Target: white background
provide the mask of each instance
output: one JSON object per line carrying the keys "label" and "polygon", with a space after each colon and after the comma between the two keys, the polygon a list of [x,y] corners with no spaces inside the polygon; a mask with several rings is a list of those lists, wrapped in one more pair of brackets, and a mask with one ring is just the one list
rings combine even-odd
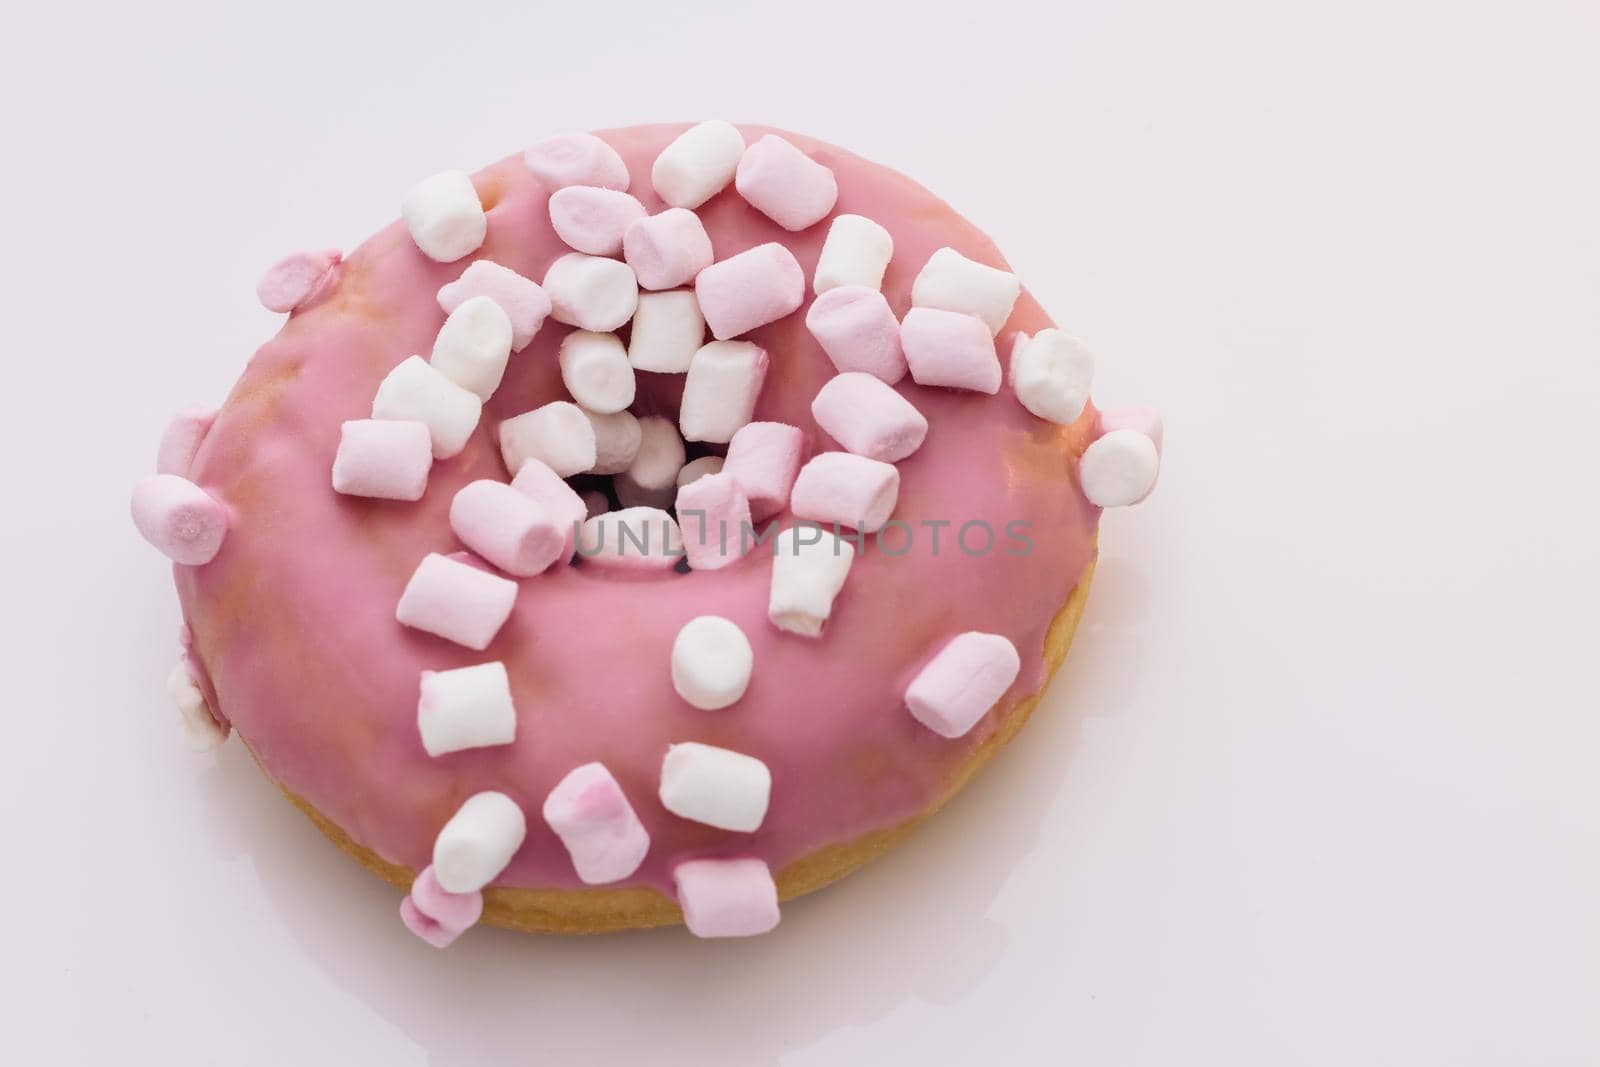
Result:
{"label": "white background", "polygon": [[[612,1064],[1576,1065],[1600,1063],[1600,858],[1595,432],[1600,393],[1600,9],[1590,0],[1490,4],[1459,0],[939,3],[676,4],[46,5],[11,11],[0,47],[4,182],[5,694],[0,752],[0,986],[9,1062]],[[276,321],[251,296],[261,269],[292,249],[353,245],[391,217],[410,182],[449,165],[472,169],[551,131],[714,116],[772,123],[821,136],[913,174],[992,233],[1046,308],[1101,353],[1101,402],[1153,402],[1167,414],[1168,459],[1158,494],[1144,507],[1106,516],[1096,588],[1071,658],[1029,731],[944,815],[875,867],[787,911],[776,935],[746,943],[699,943],[678,931],[568,941],[481,930],[439,954],[400,929],[394,893],[338,855],[260,777],[236,742],[213,759],[184,751],[162,692],[179,622],[166,566],[131,530],[125,502],[171,410],[220,397]]]}

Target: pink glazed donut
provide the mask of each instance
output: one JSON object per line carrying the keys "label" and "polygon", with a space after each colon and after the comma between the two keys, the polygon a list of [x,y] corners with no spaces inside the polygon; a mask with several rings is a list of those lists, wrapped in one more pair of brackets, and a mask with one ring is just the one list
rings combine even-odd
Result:
{"label": "pink glazed donut", "polygon": [[[134,518],[148,539],[174,559],[186,647],[172,686],[194,734],[220,740],[232,729],[291,801],[340,847],[404,892],[404,924],[440,946],[477,921],[529,931],[597,932],[684,922],[700,936],[743,936],[777,925],[779,902],[824,886],[878,855],[952,796],[1021,727],[1065,653],[1090,584],[1101,507],[1141,500],[1154,482],[1160,423],[1144,409],[1100,413],[1088,402],[1089,358],[1018,284],[986,236],[913,180],[818,140],[770,129],[713,122],[561,135],[476,173],[429,178],[406,197],[404,215],[353,251],[291,255],[262,281],[262,301],[290,313],[215,413],[189,410],[167,431],[157,475],[135,490]],[[704,512],[735,533],[713,545],[687,518]]]}

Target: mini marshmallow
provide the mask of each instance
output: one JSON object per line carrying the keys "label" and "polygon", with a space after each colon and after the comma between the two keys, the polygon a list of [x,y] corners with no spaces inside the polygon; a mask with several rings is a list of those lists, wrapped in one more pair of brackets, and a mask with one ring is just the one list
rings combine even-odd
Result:
{"label": "mini marshmallow", "polygon": [[495,661],[451,670],[421,672],[417,713],[420,738],[429,756],[436,757],[461,750],[510,744],[515,740],[517,721],[506,670],[502,662]]}
{"label": "mini marshmallow", "polygon": [[720,616],[702,615],[682,626],[674,642],[670,663],[672,683],[679,695],[692,706],[704,710],[718,710],[736,703],[745,693],[753,671],[753,650],[743,631],[733,622]]}
{"label": "mini marshmallow", "polygon": [[836,597],[843,587],[855,555],[855,545],[830,532],[808,524],[781,530],[775,538],[768,615],[770,621],[781,630],[803,636],[817,637],[830,614]]}
{"label": "mini marshmallow", "polygon": [[560,527],[556,515],[507,483],[483,479],[463,485],[452,500],[449,515],[451,528],[466,547],[506,573],[521,577],[539,574],[562,558],[566,541],[572,530]]}
{"label": "mini marshmallow", "polygon": [[1079,460],[1079,481],[1085,496],[1095,505],[1103,508],[1136,504],[1146,498],[1152,490],[1159,472],[1160,454],[1155,442],[1143,433],[1133,429],[1115,429],[1094,440],[1085,450]]}
{"label": "mini marshmallow", "polygon": [[712,455],[699,458],[688,463],[680,469],[676,479],[676,484],[680,489],[706,476],[721,473],[725,464],[724,457]]}
{"label": "mini marshmallow", "polygon": [[685,440],[727,444],[739,429],[750,422],[769,364],[766,350],[751,342],[715,341],[701,347],[693,356],[685,379],[679,414],[679,425]]}
{"label": "mini marshmallow", "polygon": [[434,873],[440,887],[450,893],[462,894],[480,891],[503,871],[522,844],[526,834],[526,820],[521,808],[509,797],[500,792],[486,791],[471,796],[442,828],[435,842],[432,855]]}
{"label": "mini marshmallow", "polygon": [[528,497],[551,516],[563,533],[563,546],[559,559],[570,560],[573,555],[577,532],[588,513],[584,499],[543,461],[530,458],[522,463],[511,483],[512,488]]}
{"label": "mini marshmallow", "polygon": [[694,354],[704,343],[705,323],[693,290],[671,290],[662,292],[641,292],[632,323],[627,357],[634,370],[661,373],[683,373],[687,371]]}
{"label": "mini marshmallow", "polygon": [[655,571],[672,569],[684,554],[680,528],[670,514],[658,507],[636,506],[604,513],[586,519],[579,534],[578,549],[580,557],[591,565],[618,570]]}
{"label": "mini marshmallow", "polygon": [[928,421],[904,396],[874,376],[862,373],[843,373],[826,382],[812,402],[811,411],[819,426],[850,452],[887,463],[896,463],[917,451],[924,441],[928,428]]}
{"label": "mini marshmallow", "polygon": [[621,156],[609,144],[592,134],[577,132],[556,135],[538,142],[524,152],[524,163],[537,179],[551,192],[570,186],[587,186],[626,191],[630,183],[627,167]]}
{"label": "mini marshmallow", "polygon": [[257,283],[256,293],[261,304],[272,312],[293,312],[324,291],[335,279],[343,254],[337,250],[323,250],[312,252],[297,252],[286,257],[270,267]]}
{"label": "mini marshmallow", "polygon": [[737,431],[729,443],[724,470],[731,475],[748,498],[753,519],[760,522],[788,507],[792,487],[806,452],[806,434],[800,428],[777,422],[751,422]]}
{"label": "mini marshmallow", "polygon": [[893,239],[886,229],[871,219],[856,214],[841,214],[832,221],[817,262],[813,280],[813,290],[818,296],[831,289],[842,286],[858,286],[876,290],[881,288],[884,275],[893,254]]}
{"label": "mini marshmallow", "polygon": [[1100,409],[1098,413],[1099,434],[1103,435],[1119,429],[1135,430],[1150,438],[1159,454],[1163,447],[1163,423],[1157,410],[1149,406],[1135,405],[1118,408]]}
{"label": "mini marshmallow", "polygon": [[675,207],[632,222],[623,237],[623,257],[634,271],[641,289],[664,290],[689,284],[699,272],[712,263],[714,258],[711,241],[699,217],[690,210]]}
{"label": "mini marshmallow", "polygon": [[622,342],[613,334],[575,330],[562,339],[559,351],[559,361],[563,384],[581,407],[602,414],[611,414],[625,410],[634,400],[636,385],[633,370]]}
{"label": "mini marshmallow", "polygon": [[670,206],[695,209],[726,187],[734,177],[745,148],[743,138],[737,128],[722,120],[710,120],[691,127],[676,138],[659,154],[652,167],[652,184],[657,193]]}
{"label": "mini marshmallow", "polygon": [[480,920],[483,909],[482,892],[450,893],[439,885],[434,869],[430,864],[418,874],[407,897],[403,900],[400,911],[403,922],[412,933],[436,948],[445,948]]}
{"label": "mini marshmallow", "polygon": [[759,859],[747,857],[735,859],[701,859],[681,862],[673,870],[676,895],[689,931],[697,937],[714,938],[755,936],[769,932],[779,924],[780,913],[777,889],[767,864]]}
{"label": "mini marshmallow", "polygon": [[197,405],[184,408],[169,422],[161,437],[156,460],[156,473],[188,476],[200,446],[215,420],[217,413],[216,409]]}
{"label": "mini marshmallow", "polygon": [[431,355],[431,365],[447,378],[486,401],[492,396],[502,380],[509,359],[513,338],[510,318],[497,302],[488,296],[478,296],[466,300],[450,313],[436,336]]}
{"label": "mini marshmallow", "polygon": [[512,351],[521,351],[530,343],[551,311],[551,301],[538,284],[512,270],[492,261],[480,259],[470,263],[458,279],[440,288],[437,294],[438,303],[446,314],[453,312],[462,304],[476,296],[488,296],[499,304],[512,325]]}
{"label": "mini marshmallow", "polygon": [[719,473],[701,477],[679,488],[676,497],[676,512],[683,534],[684,551],[691,569],[705,571],[719,569],[741,558],[749,548],[748,530],[753,529],[748,499],[730,475]]}
{"label": "mini marshmallow", "polygon": [[804,299],[805,281],[802,269],[792,253],[780,243],[768,242],[717,262],[701,271],[695,280],[695,292],[701,311],[716,340],[727,340],[787,316],[799,308]]}
{"label": "mini marshmallow", "polygon": [[218,722],[210,711],[185,655],[180,657],[167,679],[167,691],[180,715],[180,730],[189,748],[198,752],[213,751],[226,740],[229,730]]}
{"label": "mini marshmallow", "polygon": [[1047,328],[1030,338],[1020,335],[1012,350],[1009,377],[1019,401],[1029,412],[1042,419],[1064,425],[1074,423],[1082,413],[1089,399],[1094,363],[1093,355],[1080,342],[1057,329]]}
{"label": "mini marshmallow", "polygon": [[771,785],[770,771],[760,759],[726,749],[696,742],[670,745],[662,765],[659,792],[661,802],[666,809],[683,818],[733,832],[753,832],[761,826],[768,807]]}
{"label": "mini marshmallow", "polygon": [[646,505],[665,508],[675,496],[678,474],[685,464],[686,454],[683,440],[672,420],[661,416],[647,416],[639,419],[640,443],[633,461],[622,475],[616,479],[615,486],[624,506]]}
{"label": "mini marshmallow", "polygon": [[912,307],[901,324],[901,343],[913,380],[919,384],[969,390],[992,395],[998,391],[1003,376],[992,336],[983,321],[970,314],[925,307]]}
{"label": "mini marshmallow", "polygon": [[603,414],[584,409],[594,431],[596,440],[596,460],[589,473],[608,475],[618,474],[627,470],[636,458],[642,439],[642,433],[638,419],[628,411]]}
{"label": "mini marshmallow", "polygon": [[906,706],[917,720],[941,736],[954,739],[964,736],[987,713],[1012,685],[1020,670],[1020,658],[1013,643],[1003,636],[973,631],[962,634],[949,641],[919,672],[905,691]]}
{"label": "mini marshmallow", "polygon": [[518,590],[516,583],[460,560],[431,552],[421,562],[406,585],[396,609],[396,618],[400,623],[438,636],[477,651],[485,650],[510,615]]}
{"label": "mini marshmallow", "polygon": [[624,234],[633,223],[644,218],[646,213],[639,201],[625,192],[590,186],[568,186],[557,191],[549,198],[548,211],[552,226],[561,240],[576,251],[593,255],[616,256],[622,253]]}
{"label": "mini marshmallow", "polygon": [[820,221],[833,209],[838,195],[837,180],[829,168],[811,158],[790,142],[774,134],[768,134],[746,149],[737,166],[735,182],[737,191],[752,206],[789,231],[801,231]]}
{"label": "mini marshmallow", "polygon": [[560,257],[550,265],[542,285],[552,304],[552,315],[557,321],[593,332],[611,332],[626,324],[635,312],[638,296],[638,287],[631,268],[621,261],[574,252]]}
{"label": "mini marshmallow", "polygon": [[858,286],[838,286],[825,291],[814,300],[806,315],[805,325],[840,372],[866,372],[893,386],[906,375],[907,365],[901,342],[901,326],[884,296],[877,289]]}
{"label": "mini marshmallow", "polygon": [[594,427],[578,405],[565,401],[555,401],[504,421],[499,426],[499,441],[503,462],[514,476],[529,459],[538,459],[564,478],[593,469],[597,459],[597,441]]}
{"label": "mini marshmallow", "polygon": [[932,255],[914,281],[912,289],[913,307],[933,308],[970,314],[983,320],[992,336],[999,333],[1010,316],[1021,289],[1020,280],[1012,273],[971,260],[950,247],[942,247]]}
{"label": "mini marshmallow", "polygon": [[452,381],[420,356],[411,356],[392,369],[380,383],[372,404],[372,419],[422,422],[428,427],[434,459],[450,458],[460,453],[478,425],[483,402],[476,394]]}
{"label": "mini marshmallow", "polygon": [[650,837],[614,777],[602,763],[594,762],[579,766],[564,776],[548,795],[543,806],[543,818],[566,847],[578,876],[585,884],[596,885],[619,881],[635,873],[649,850]]}
{"label": "mini marshmallow", "polygon": [[130,502],[131,516],[140,534],[155,548],[175,563],[196,566],[210,562],[220,550],[228,528],[229,516],[226,507],[188,479],[173,474],[158,474],[143,478],[135,485]]}
{"label": "mini marshmallow", "polygon": [[353,420],[342,423],[340,441],[332,469],[332,487],[338,493],[355,496],[416,502],[424,495],[433,459],[431,437],[425,424],[417,421]]}
{"label": "mini marshmallow", "polygon": [[877,531],[888,521],[898,500],[899,471],[891,464],[846,452],[824,452],[814,457],[801,469],[791,492],[790,508],[797,517],[868,533]]}
{"label": "mini marshmallow", "polygon": [[460,259],[481,247],[487,232],[487,220],[478,195],[469,177],[459,170],[448,170],[424,179],[407,192],[401,203],[402,217],[414,242],[423,253],[435,261],[446,263]]}

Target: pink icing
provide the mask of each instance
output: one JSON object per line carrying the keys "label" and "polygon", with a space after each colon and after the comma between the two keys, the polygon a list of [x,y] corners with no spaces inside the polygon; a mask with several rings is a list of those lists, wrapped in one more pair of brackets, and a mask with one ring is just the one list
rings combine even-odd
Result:
{"label": "pink icing", "polygon": [[[568,852],[537,815],[547,793],[574,766],[601,760],[631,799],[652,840],[644,865],[623,883],[673,892],[672,866],[692,856],[756,856],[776,871],[818,848],[898,823],[924,809],[997,725],[991,714],[959,740],[938,738],[907,714],[901,696],[919,666],[955,634],[973,629],[1007,636],[1021,653],[1022,671],[1008,693],[1019,698],[1042,685],[1044,633],[1093,555],[1097,512],[1076,488],[1072,468],[1097,423],[1093,408],[1071,428],[1040,422],[1016,404],[972,393],[899,385],[931,424],[924,446],[902,464],[897,518],[916,527],[913,549],[895,556],[868,543],[819,639],[782,634],[766,620],[771,544],[720,571],[619,576],[579,565],[524,579],[512,616],[482,654],[395,623],[395,603],[424,554],[457,550],[447,517],[456,490],[476,478],[506,479],[495,437],[500,421],[562,396],[556,350],[567,329],[549,323],[512,365],[462,454],[435,465],[425,497],[416,505],[335,495],[327,477],[343,421],[365,417],[379,379],[410,353],[427,351],[444,317],[434,295],[466,266],[429,261],[397,221],[349,255],[333,291],[295,315],[256,354],[202,444],[191,477],[234,512],[227,551],[206,567],[178,568],[176,581],[212,697],[272,776],[386,859],[421,871],[440,828],[468,795],[490,789],[506,792],[530,813],[528,838],[496,885],[580,889]],[[896,244],[883,289],[897,315],[907,311],[914,275],[940,245],[996,266],[1005,262],[984,235],[911,180],[811,138],[783,134],[839,177],[837,212],[864,214],[887,227]],[[729,833],[671,816],[656,799],[660,765],[669,743],[694,740],[749,753],[772,769],[772,806],[757,833]],[[517,744],[429,758],[414,721],[418,675],[489,659],[506,662],[520,719]],[[473,179],[488,212],[489,236],[477,253],[537,280],[566,248],[549,227],[545,189],[515,157],[486,168]],[[757,670],[738,707],[711,715],[676,699],[669,676],[670,647],[681,626],[702,613],[729,617],[750,637]],[[809,405],[834,368],[804,326],[804,308],[751,334],[774,358],[754,417],[793,424],[822,441]],[[790,235],[727,189],[699,208],[719,259],[772,240],[786,244],[810,278],[828,225]],[[601,133],[628,164],[632,189],[651,213],[663,209],[648,180],[653,158],[683,127],[655,126]],[[681,376],[641,375],[638,413],[674,413]],[[985,520],[997,534],[995,551],[975,558],[955,548],[962,522]],[[1042,308],[1025,292],[1002,334],[1050,327]],[[1027,522],[1031,555],[1008,554],[1010,522]],[[925,521],[940,521],[937,556]],[[745,127],[747,143],[770,131]],[[904,531],[884,542],[901,550]]]}

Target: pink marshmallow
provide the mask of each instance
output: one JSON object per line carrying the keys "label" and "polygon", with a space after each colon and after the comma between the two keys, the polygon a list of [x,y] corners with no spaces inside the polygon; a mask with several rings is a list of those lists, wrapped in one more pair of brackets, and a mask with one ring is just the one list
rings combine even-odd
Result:
{"label": "pink marshmallow", "polygon": [[458,278],[437,290],[437,301],[447,315],[471,298],[482,295],[488,296],[496,302],[506,314],[512,324],[512,349],[519,352],[530,343],[551,311],[551,300],[537,283],[495,262],[480,259],[472,262]]}
{"label": "pink marshmallow", "polygon": [[483,909],[482,891],[467,893],[450,893],[439,885],[430,864],[415,878],[409,896],[402,902],[400,913],[405,926],[418,937],[437,948],[445,948],[480,920]]}
{"label": "pink marshmallow", "polygon": [[566,187],[579,185],[626,191],[629,186],[629,173],[621,156],[606,142],[590,133],[564,133],[539,141],[524,152],[524,164],[546,188],[553,191]]}
{"label": "pink marshmallow", "polygon": [[783,510],[789,503],[791,491],[806,451],[806,434],[797,427],[775,422],[752,422],[740,428],[729,442],[723,472],[732,477],[748,499],[753,521],[762,521]]}
{"label": "pink marshmallow", "polygon": [[273,265],[257,282],[256,293],[263,306],[274,312],[291,312],[307,304],[335,283],[342,254],[337,250],[294,253]]}
{"label": "pink marshmallow", "polygon": [[677,898],[690,933],[703,938],[752,936],[768,932],[778,925],[780,918],[777,890],[769,869],[763,861],[755,858],[691,860],[679,863],[673,870]]}
{"label": "pink marshmallow", "polygon": [[485,650],[511,613],[518,590],[516,583],[466,562],[431,552],[421,562],[405,587],[396,609],[396,619],[403,624],[441,637],[477,651]]}
{"label": "pink marshmallow", "polygon": [[641,289],[664,290],[686,285],[713,262],[712,243],[699,217],[691,210],[675,207],[631,223],[623,237],[624,259],[634,271]]}
{"label": "pink marshmallow", "polygon": [[543,818],[565,845],[580,879],[590,885],[617,882],[635,873],[649,849],[650,837],[613,776],[602,763],[592,761],[569,772],[551,791],[543,806]]}
{"label": "pink marshmallow", "polygon": [[787,230],[801,231],[819,222],[832,211],[838,196],[837,180],[829,168],[815,161],[791,143],[776,135],[768,134],[746,148],[737,168],[735,180],[736,189],[747,202]]}
{"label": "pink marshmallow", "polygon": [[901,340],[901,325],[881,292],[867,287],[847,285],[826,290],[814,300],[806,316],[806,326],[840,372],[866,372],[891,385],[901,380],[908,370]]}
{"label": "pink marshmallow", "polygon": [[676,512],[682,533],[684,550],[691,570],[706,571],[719,569],[737,561],[750,547],[750,530],[752,523],[749,501],[732,476],[725,472],[703,476],[679,488],[676,499]]}
{"label": "pink marshmallow", "polygon": [[552,514],[507,483],[483,479],[468,484],[458,491],[452,502],[449,515],[451,527],[463,544],[503,571],[520,577],[538,574],[560,559],[564,542],[564,533]]}
{"label": "pink marshmallow", "polygon": [[1163,423],[1157,410],[1149,406],[1136,405],[1117,408],[1099,410],[1099,437],[1120,429],[1130,429],[1140,433],[1151,439],[1160,455],[1163,444]]}
{"label": "pink marshmallow", "polygon": [[919,384],[969,390],[994,395],[998,390],[1003,377],[989,326],[981,319],[967,314],[928,307],[913,307],[901,323],[901,341],[913,380]]}
{"label": "pink marshmallow", "polygon": [[893,465],[846,452],[825,452],[814,457],[801,469],[792,489],[790,507],[795,516],[823,524],[855,529],[863,533],[876,532],[888,521],[898,500],[899,473]]}
{"label": "pink marshmallow", "polygon": [[733,338],[793,313],[804,300],[805,275],[792,253],[780,243],[766,243],[712,264],[701,271],[695,281],[695,291],[700,308],[715,338],[722,341]]}
{"label": "pink marshmallow", "polygon": [[130,508],[135,527],[149,543],[175,563],[196,566],[210,562],[219,551],[228,529],[229,516],[226,507],[192,482],[174,474],[157,474],[142,479],[134,486]]}
{"label": "pink marshmallow", "polygon": [[912,715],[935,733],[947,738],[962,738],[999,701],[1016,679],[1020,670],[1020,658],[1013,643],[1003,636],[972,631],[962,634],[949,641],[921,670],[906,689],[905,702]]}
{"label": "pink marshmallow", "polygon": [[843,373],[828,381],[813,400],[811,411],[819,426],[851,453],[888,463],[899,462],[918,450],[926,437],[928,426],[926,418],[900,393],[874,376],[863,373]]}
{"label": "pink marshmallow", "polygon": [[624,234],[631,224],[645,217],[645,209],[637,199],[622,191],[588,186],[569,186],[553,192],[548,203],[548,211],[553,228],[562,241],[577,251],[595,255],[614,256],[621,254]]}
{"label": "pink marshmallow", "polygon": [[530,459],[524,462],[511,483],[512,488],[528,497],[551,517],[561,531],[563,538],[559,559],[569,561],[573,556],[578,531],[589,514],[588,508],[583,498],[548,465],[536,459]]}
{"label": "pink marshmallow", "polygon": [[156,473],[184,476],[189,474],[201,443],[213,424],[217,414],[216,409],[202,406],[191,406],[178,413],[169,423],[162,436],[157,454]]}
{"label": "pink marshmallow", "polygon": [[347,421],[342,424],[340,441],[332,468],[332,486],[336,492],[347,495],[409,501],[419,500],[424,494],[433,459],[431,437],[427,424],[418,421],[369,419]]}

